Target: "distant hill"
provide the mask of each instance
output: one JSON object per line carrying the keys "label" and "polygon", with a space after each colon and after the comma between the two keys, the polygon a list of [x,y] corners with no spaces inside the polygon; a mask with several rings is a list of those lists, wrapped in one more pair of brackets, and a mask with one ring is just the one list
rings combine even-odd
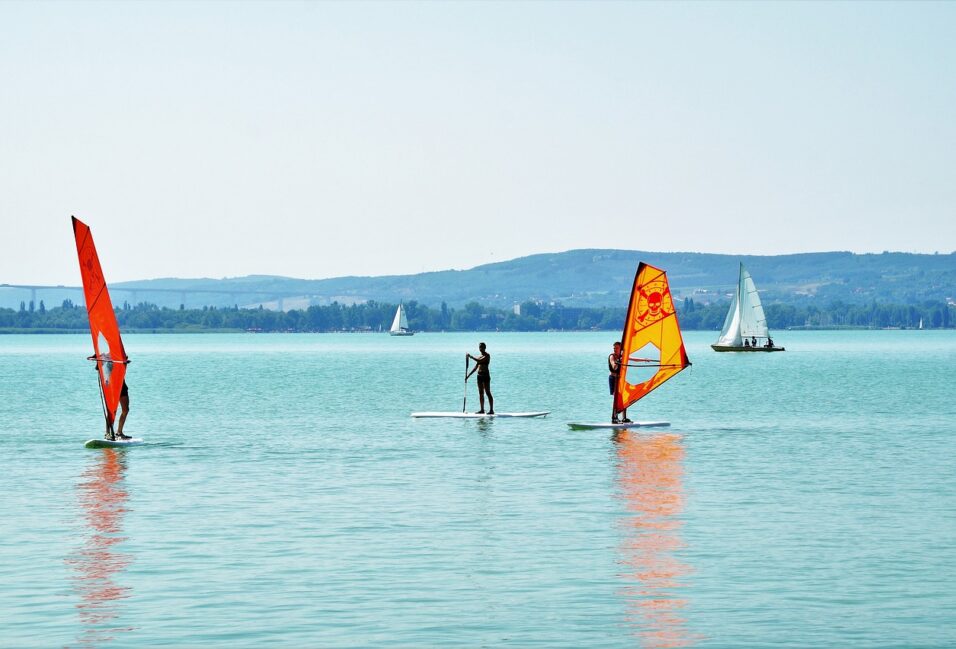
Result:
{"label": "distant hill", "polygon": [[[472,301],[491,306],[505,307],[529,300],[559,302],[568,306],[620,306],[626,301],[638,262],[642,260],[667,270],[674,294],[679,298],[691,297],[700,304],[723,300],[736,283],[738,262],[743,262],[751,272],[765,303],[828,303],[839,300],[851,304],[882,302],[905,304],[956,298],[956,253],[940,255],[902,253],[862,254],[833,252],[770,256],[744,256],[677,252],[671,253],[602,249],[583,249],[557,253],[539,254],[458,271],[452,270],[406,275],[370,277],[354,276],[314,280],[259,275],[220,279],[185,279],[169,278],[118,283],[110,287],[139,292],[115,291],[114,303],[148,301],[163,306],[178,306],[185,298],[188,306],[249,306],[263,304],[268,308],[301,308],[311,304],[413,301],[432,306],[460,306]],[[17,308],[21,300],[29,300],[29,291],[0,288],[0,306]],[[61,291],[39,294],[51,307],[66,298],[80,300]],[[198,290],[206,293],[181,294]]]}

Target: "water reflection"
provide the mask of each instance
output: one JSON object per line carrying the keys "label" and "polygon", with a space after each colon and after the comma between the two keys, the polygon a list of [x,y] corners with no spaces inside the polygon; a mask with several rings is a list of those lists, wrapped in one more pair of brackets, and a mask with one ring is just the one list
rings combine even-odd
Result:
{"label": "water reflection", "polygon": [[127,510],[128,494],[124,485],[127,458],[125,452],[114,449],[103,449],[97,456],[94,462],[83,474],[77,486],[77,495],[85,525],[85,539],[83,545],[66,559],[73,570],[73,585],[80,598],[77,607],[83,633],[76,639],[80,645],[94,646],[113,641],[118,634],[132,629],[115,625],[114,621],[120,614],[122,600],[130,596],[130,588],[117,583],[116,579],[132,562],[130,555],[119,550],[120,544],[126,540],[122,530],[123,518]]}
{"label": "water reflection", "polygon": [[624,520],[624,538],[620,548],[621,562],[627,568],[622,576],[628,581],[622,591],[627,601],[627,622],[634,627],[643,648],[667,648],[692,646],[703,638],[687,631],[687,622],[682,612],[688,601],[679,595],[686,586],[684,579],[692,570],[691,566],[679,560],[676,554],[686,546],[680,535],[684,499],[682,481],[684,452],[679,434],[644,435],[621,430],[613,437],[617,454],[618,481],[629,514]]}

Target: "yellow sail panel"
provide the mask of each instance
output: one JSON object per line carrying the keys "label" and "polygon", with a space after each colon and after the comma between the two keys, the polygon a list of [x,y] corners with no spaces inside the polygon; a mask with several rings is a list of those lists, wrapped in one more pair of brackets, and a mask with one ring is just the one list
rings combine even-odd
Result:
{"label": "yellow sail panel", "polygon": [[690,364],[684,346],[673,301],[665,271],[641,262],[636,273],[622,338],[622,349],[623,361],[614,398],[614,412],[622,411],[679,372]]}

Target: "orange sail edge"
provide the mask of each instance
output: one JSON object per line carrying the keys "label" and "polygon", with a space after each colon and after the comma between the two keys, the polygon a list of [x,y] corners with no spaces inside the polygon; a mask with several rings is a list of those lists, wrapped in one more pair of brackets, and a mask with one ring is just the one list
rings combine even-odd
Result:
{"label": "orange sail edge", "polygon": [[108,428],[112,429],[129,360],[126,354],[115,315],[90,228],[73,215],[72,222],[94,352],[88,359],[95,362],[103,398],[104,414]]}
{"label": "orange sail edge", "polygon": [[635,277],[621,339],[622,347],[622,369],[619,373],[614,398],[614,412],[619,413],[642,398],[691,364],[685,350],[676,312],[665,271],[640,261]]}

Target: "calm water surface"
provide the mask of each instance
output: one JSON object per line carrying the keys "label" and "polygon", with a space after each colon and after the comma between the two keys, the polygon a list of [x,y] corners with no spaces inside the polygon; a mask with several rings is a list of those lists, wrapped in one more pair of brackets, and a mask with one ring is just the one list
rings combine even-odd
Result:
{"label": "calm water surface", "polygon": [[[127,429],[150,444],[125,451],[83,449],[84,440],[101,435],[102,418],[87,336],[0,336],[0,452],[0,645],[7,647],[260,646],[823,647],[954,646],[956,636],[956,332],[779,332],[785,354],[718,354],[710,351],[713,334],[687,334],[692,367],[655,392],[630,414],[674,422],[669,431],[569,432],[566,421],[605,419],[609,409],[605,360],[613,334],[422,334],[408,339],[376,335],[129,335],[131,411]],[[410,411],[460,409],[464,351],[474,351],[480,338],[488,343],[498,410],[551,409],[548,419],[483,421],[411,420]]]}

